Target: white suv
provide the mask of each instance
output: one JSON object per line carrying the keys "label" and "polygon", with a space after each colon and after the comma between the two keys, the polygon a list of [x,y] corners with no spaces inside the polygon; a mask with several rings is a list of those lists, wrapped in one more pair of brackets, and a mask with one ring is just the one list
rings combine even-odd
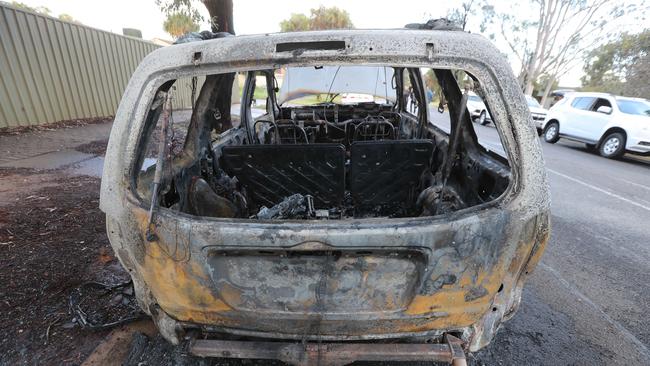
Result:
{"label": "white suv", "polygon": [[545,142],[556,143],[561,137],[584,142],[589,148],[597,149],[601,156],[609,158],[621,157],[626,152],[644,155],[650,155],[650,102],[644,99],[623,97],[602,93],[570,93],[550,109],[545,121],[543,129],[543,134]]}
{"label": "white suv", "polygon": [[466,106],[470,114],[471,118],[473,122],[477,122],[485,126],[491,121],[491,117],[488,112],[486,106],[481,98],[473,92],[469,92]]}

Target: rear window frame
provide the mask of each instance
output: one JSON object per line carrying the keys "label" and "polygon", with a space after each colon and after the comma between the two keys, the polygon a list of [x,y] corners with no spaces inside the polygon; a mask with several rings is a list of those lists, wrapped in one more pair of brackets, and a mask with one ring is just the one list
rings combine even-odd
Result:
{"label": "rear window frame", "polygon": [[[434,60],[430,59],[417,61],[407,54],[385,56],[381,62],[374,59],[360,61],[354,58],[344,59],[339,58],[319,59],[318,64],[341,65],[358,65],[391,66],[398,65],[402,67],[441,69],[448,70],[463,69],[480,81],[479,90],[486,96],[484,104],[495,106],[494,120],[506,157],[510,171],[510,180],[508,186],[501,195],[494,200],[460,210],[451,214],[457,217],[462,217],[478,210],[491,209],[508,204],[522,193],[521,177],[523,173],[523,167],[520,161],[520,145],[514,134],[518,129],[528,127],[525,123],[514,124],[512,114],[518,108],[507,102],[512,96],[503,89],[493,68],[481,60],[445,56]],[[144,123],[157,91],[164,83],[182,78],[197,77],[214,74],[255,71],[281,66],[314,66],[314,60],[283,60],[282,64],[271,58],[248,64],[243,60],[236,64],[230,63],[215,63],[205,67],[198,68],[187,65],[167,69],[157,70],[146,77],[139,92],[139,97],[135,102],[136,107],[131,113],[132,119],[139,115],[137,125],[139,129],[130,136],[130,150],[143,150],[140,144],[143,139]],[[147,202],[137,193],[136,176],[141,167],[136,164],[138,153],[129,155],[129,161],[124,163],[129,167],[124,171],[129,182],[128,193],[131,201],[148,210]],[[411,222],[418,219],[430,221],[433,217],[422,217],[389,219],[395,222]],[[208,218],[216,221],[250,223],[250,220],[215,218]],[[167,207],[158,208],[167,211]],[[521,96],[524,105],[526,100]],[[174,211],[174,214],[185,215]],[[369,218],[361,221],[377,219]],[[330,220],[341,222],[346,220]],[[441,215],[442,219],[448,215]]]}

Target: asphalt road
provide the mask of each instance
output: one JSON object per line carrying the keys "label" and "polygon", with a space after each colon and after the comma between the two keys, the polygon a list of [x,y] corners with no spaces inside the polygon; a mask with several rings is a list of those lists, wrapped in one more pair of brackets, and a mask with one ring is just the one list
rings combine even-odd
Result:
{"label": "asphalt road", "polygon": [[[581,144],[562,140],[556,144],[549,144],[540,139],[550,183],[552,199],[552,235],[540,264],[527,284],[519,313],[502,327],[491,345],[474,355],[471,363],[491,365],[650,365],[650,228],[650,160],[626,155],[622,160],[609,160],[590,152]],[[474,123],[479,139],[485,146],[498,152],[502,150],[496,129],[491,125],[484,127]],[[431,118],[445,120],[444,116],[433,112]]]}

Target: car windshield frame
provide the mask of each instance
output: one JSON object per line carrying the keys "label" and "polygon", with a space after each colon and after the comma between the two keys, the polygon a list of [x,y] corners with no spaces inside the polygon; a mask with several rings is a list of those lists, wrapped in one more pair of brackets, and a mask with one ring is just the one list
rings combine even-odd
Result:
{"label": "car windshield frame", "polygon": [[[622,113],[632,115],[638,115],[648,117],[650,117],[650,103],[644,102],[644,101],[624,99],[617,99],[616,102],[618,108]],[[635,105],[634,110],[627,107],[633,106]]]}

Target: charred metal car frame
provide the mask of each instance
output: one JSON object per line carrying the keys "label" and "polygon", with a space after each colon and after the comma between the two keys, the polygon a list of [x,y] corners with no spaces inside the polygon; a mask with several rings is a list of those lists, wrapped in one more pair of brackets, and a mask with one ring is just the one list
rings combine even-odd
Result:
{"label": "charred metal car frame", "polygon": [[[451,360],[462,357],[462,349],[475,352],[489,343],[502,321],[511,317],[519,305],[523,284],[539,260],[549,236],[549,195],[541,150],[525,100],[505,58],[483,37],[456,31],[406,30],[348,30],[231,37],[162,48],[149,54],[133,74],[118,109],[109,142],[102,182],[100,207],[106,214],[108,235],[117,256],[132,277],[140,306],[153,317],[162,335],[175,345],[189,339],[191,352],[205,356],[278,358],[294,364],[307,364],[321,360],[328,364],[351,362],[359,359],[412,360],[416,359]],[[451,145],[459,147],[450,161],[458,177],[470,184],[480,178],[473,174],[486,166],[507,176],[508,184],[497,197],[455,210],[395,218],[352,218],[333,220],[257,220],[192,215],[160,206],[150,218],[150,202],[138,194],[134,176],[142,161],[142,136],[149,132],[148,112],[161,106],[155,95],[168,89],[175,78],[273,69],[282,66],[351,65],[356,64],[431,67],[436,70],[463,69],[480,82],[479,90],[492,115],[508,158],[506,173],[496,157],[478,145],[468,114],[461,111],[462,93],[455,83],[446,88],[450,114],[459,116],[449,137],[427,123],[423,132],[438,142],[444,161]],[[420,117],[427,118],[427,109],[422,107]],[[451,74],[439,73],[439,80]]]}

